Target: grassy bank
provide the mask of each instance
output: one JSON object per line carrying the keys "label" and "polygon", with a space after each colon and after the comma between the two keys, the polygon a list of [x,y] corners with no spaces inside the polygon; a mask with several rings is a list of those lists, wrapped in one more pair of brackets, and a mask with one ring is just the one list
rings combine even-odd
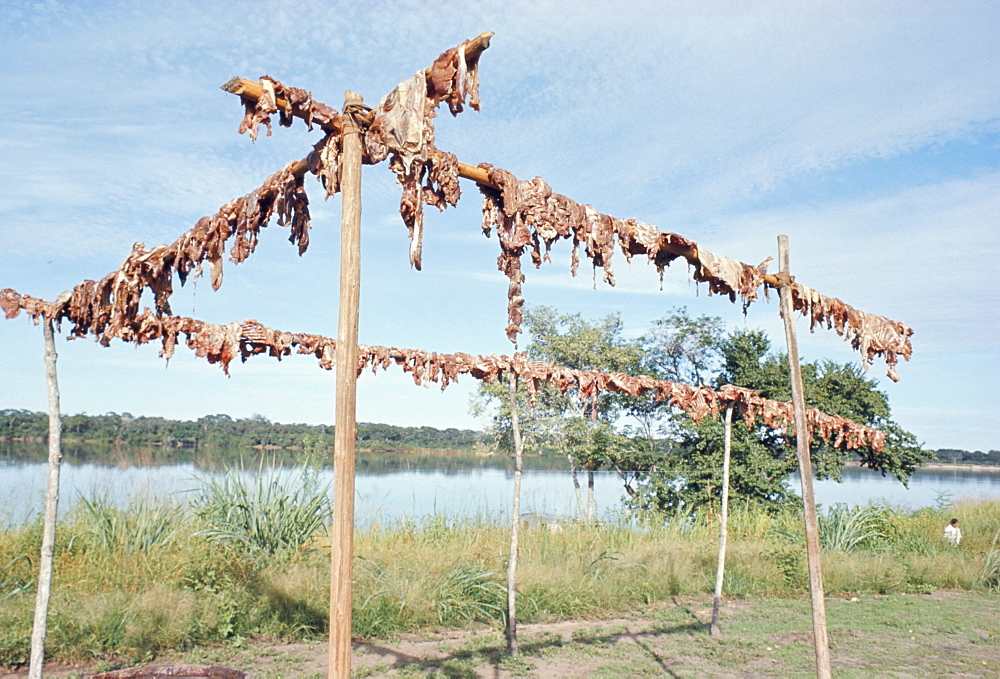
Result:
{"label": "grassy bank", "polygon": [[[136,498],[122,511],[102,497],[83,501],[60,523],[47,651],[60,661],[146,661],[166,651],[219,642],[237,646],[250,638],[297,641],[325,638],[329,598],[329,545],[319,518],[326,515],[325,487],[285,489],[271,482],[240,488],[220,484],[206,487],[192,506],[180,507]],[[525,623],[561,619],[599,618],[677,597],[709,594],[713,588],[718,525],[711,516],[692,521],[677,520],[655,527],[612,525],[593,527],[528,525],[522,534],[519,567],[519,620]],[[475,621],[501,627],[505,605],[504,576],[508,545],[507,527],[486,519],[456,521],[432,516],[421,522],[378,527],[356,534],[354,633],[361,638],[389,638],[399,633],[462,626]],[[939,590],[1000,591],[1000,555],[992,542],[1000,524],[1000,502],[964,503],[955,508],[906,511],[883,508],[840,509],[824,520],[824,578],[827,593],[837,595],[927,593]],[[793,597],[808,592],[800,520],[794,512],[771,517],[737,507],[731,519],[726,594],[732,598]],[[0,666],[15,667],[27,661],[41,525],[35,524],[0,532]],[[946,546],[940,533],[950,516],[960,516],[965,538],[959,550]]]}

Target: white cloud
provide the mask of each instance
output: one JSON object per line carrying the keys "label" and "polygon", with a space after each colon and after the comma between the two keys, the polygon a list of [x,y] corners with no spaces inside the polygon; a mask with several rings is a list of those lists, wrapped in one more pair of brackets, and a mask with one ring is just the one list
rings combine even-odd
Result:
{"label": "white cloud", "polygon": [[[998,171],[995,153],[969,150],[995,140],[1000,124],[999,11],[994,3],[682,2],[583,3],[490,1],[452,12],[417,3],[300,2],[143,5],[3,2],[0,86],[20,98],[0,116],[0,286],[47,295],[118,266],[135,240],[165,243],[304,152],[319,135],[283,128],[253,145],[235,133],[242,112],[236,99],[216,88],[230,77],[272,74],[339,107],[344,88],[362,92],[370,103],[453,44],[487,29],[497,33],[482,61],[483,112],[437,118],[438,142],[467,162],[490,162],[526,177],[542,175],[557,191],[619,217],[633,217],[697,240],[714,252],[755,263],[774,253],[777,233],[790,235],[793,270],[804,283],[866,310],[907,321],[917,329],[915,361],[901,370],[905,382],[946,383],[946,364],[964,379],[993,375],[991,365],[965,355],[996,348]],[[424,272],[408,269],[405,231],[397,214],[398,189],[384,168],[366,169],[363,331],[368,342],[444,350],[505,351],[506,280],[495,268],[497,245],[479,234],[479,197],[469,185],[458,210],[428,211]],[[177,309],[194,309],[222,322],[259,313],[263,322],[294,330],[331,327],[336,290],[339,202],[322,203],[310,182],[314,203],[314,248],[300,260],[272,233],[250,263],[227,269],[222,291],[179,295]],[[775,329],[776,306],[755,305],[744,322],[736,305],[698,293],[680,261],[668,270],[663,294],[653,268],[615,258],[618,287],[592,286],[589,266],[571,279],[563,241],[552,265],[527,270],[527,301],[596,317],[617,310],[635,333],[674,305],[724,317],[733,324]],[[276,364],[266,387],[250,387],[246,378],[191,377],[206,394],[181,407],[164,395],[181,383],[157,382],[164,392],[140,397],[152,409],[245,408],[240,399],[262,402],[272,420],[295,414],[285,401],[323,400],[320,374]],[[392,418],[444,420],[460,406],[447,399],[411,396],[397,380],[373,388],[383,402],[402,399]],[[856,361],[856,354],[831,332],[807,339],[805,353]],[[893,390],[900,412],[918,413],[928,393],[909,386]],[[107,381],[88,373],[102,404],[126,401]],[[0,344],[9,349],[30,333],[0,326]],[[148,351],[127,354],[133,371],[157,359]],[[967,412],[989,415],[982,404],[965,395]],[[9,366],[0,393],[22,378]],[[940,159],[919,157],[930,148],[942,149]],[[914,416],[921,435],[933,426]]]}

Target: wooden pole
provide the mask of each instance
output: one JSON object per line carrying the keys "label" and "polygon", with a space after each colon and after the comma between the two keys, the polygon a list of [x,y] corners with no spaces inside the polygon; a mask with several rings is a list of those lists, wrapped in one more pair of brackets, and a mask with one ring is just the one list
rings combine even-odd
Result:
{"label": "wooden pole", "polygon": [[354,522],[357,353],[359,305],[360,268],[361,172],[362,156],[360,130],[352,108],[363,104],[362,96],[347,90],[345,94],[343,145],[340,180],[342,200],[341,254],[338,331],[336,351],[336,404],[334,470],[334,506],[331,533],[331,577],[329,677],[349,679],[351,671],[352,601],[352,573]]}
{"label": "wooden pole", "polygon": [[586,519],[586,507],[583,498],[581,487],[579,483],[575,459],[573,457],[572,452],[567,455],[571,472],[571,479],[574,487],[575,495],[577,501],[578,513],[582,521]]}
{"label": "wooden pole", "polygon": [[731,448],[732,418],[734,405],[731,401],[726,409],[725,418],[723,471],[720,530],[720,539],[714,597],[710,630],[711,636],[720,636],[720,631],[718,623],[724,579],[728,530],[728,509]]}
{"label": "wooden pole", "polygon": [[806,417],[806,408],[795,326],[795,319],[790,285],[788,237],[783,235],[778,237],[780,271],[786,283],[779,288],[780,308],[786,335],[796,435],[796,445],[801,481],[812,611],[817,676],[821,679],[828,679],[831,675],[830,653],[826,622],[817,516],[813,486],[810,452],[810,432]]}
{"label": "wooden pole", "polygon": [[49,418],[48,457],[49,470],[45,500],[43,535],[40,553],[39,575],[30,650],[29,679],[40,679],[43,674],[44,653],[47,628],[47,617],[50,597],[53,568],[56,524],[59,493],[59,481],[61,458],[61,433],[60,400],[56,368],[57,353],[55,348],[53,323],[49,318],[43,317],[43,328],[45,352],[45,367],[48,391]]}
{"label": "wooden pole", "polygon": [[523,463],[523,441],[519,424],[519,414],[517,400],[517,376],[511,372],[509,389],[512,432],[515,452],[515,462],[510,545],[507,573],[508,614],[507,618],[506,635],[508,653],[513,656],[518,654],[516,606],[516,579],[520,521],[520,492]]}

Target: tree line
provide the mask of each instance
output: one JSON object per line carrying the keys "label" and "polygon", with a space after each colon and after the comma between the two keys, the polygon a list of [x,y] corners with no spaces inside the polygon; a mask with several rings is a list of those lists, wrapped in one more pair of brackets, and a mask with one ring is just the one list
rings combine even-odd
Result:
{"label": "tree line", "polygon": [[[334,427],[330,425],[286,424],[272,422],[259,414],[246,418],[233,418],[224,414],[207,415],[192,422],[111,412],[102,415],[63,415],[62,420],[64,438],[70,440],[186,448],[215,447],[264,447],[309,449],[331,447],[334,440]],[[482,432],[452,428],[406,427],[375,423],[358,423],[357,428],[357,448],[371,450],[440,450],[471,451],[482,439]],[[12,409],[0,410],[0,440],[45,440],[48,432],[48,417],[46,413]]]}
{"label": "tree line", "polygon": [[935,453],[937,461],[941,462],[959,464],[977,465],[1000,466],[1000,450],[989,450],[988,452],[978,451],[970,451],[950,448],[948,449],[936,449]]}

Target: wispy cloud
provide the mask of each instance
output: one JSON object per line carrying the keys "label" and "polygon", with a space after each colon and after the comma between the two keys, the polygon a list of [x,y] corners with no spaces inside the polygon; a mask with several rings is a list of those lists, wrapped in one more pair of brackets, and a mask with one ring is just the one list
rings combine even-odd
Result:
{"label": "wispy cloud", "polygon": [[[806,284],[863,309],[909,322],[917,330],[915,358],[890,393],[919,435],[946,443],[921,411],[925,384],[997,377],[995,364],[980,358],[996,348],[997,217],[999,213],[1000,51],[1000,12],[995,3],[727,2],[606,2],[567,3],[490,0],[453,12],[415,2],[174,2],[133,7],[116,3],[10,2],[0,3],[0,87],[19,96],[0,116],[0,285],[48,295],[117,267],[135,241],[170,242],[201,217],[259,185],[265,176],[304,154],[319,137],[298,126],[252,144],[235,132],[242,112],[237,99],[216,89],[231,76],[274,75],[339,108],[345,88],[363,93],[370,104],[454,43],[488,29],[497,33],[482,61],[483,112],[437,118],[438,142],[468,163],[490,162],[526,177],[541,175],[555,190],[616,216],[637,218],[697,240],[712,251],[755,264],[775,252],[775,235],[790,235],[793,272]],[[362,330],[366,341],[443,350],[510,351],[506,337],[506,279],[496,269],[497,241],[482,238],[477,190],[469,184],[458,210],[428,211],[424,272],[409,269],[394,179],[384,168],[366,168]],[[311,182],[315,218],[312,250],[301,260],[270,233],[250,263],[227,267],[222,291],[185,290],[177,305],[225,322],[251,317],[288,330],[331,329],[335,315],[340,201],[321,202]],[[573,280],[568,271],[569,243],[562,242],[551,265],[527,270],[527,301],[595,317],[618,311],[633,335],[675,305],[723,317],[734,327],[763,326],[779,337],[775,305],[752,307],[746,320],[729,300],[708,299],[691,284],[682,261],[668,269],[663,293],[654,270],[642,262],[616,262],[617,288],[593,282],[588,266]],[[209,394],[189,408],[239,409],[240,394],[251,394],[272,419],[296,419],[284,401],[321,400],[319,385],[328,373],[276,365],[293,389],[269,372],[265,388],[235,377],[221,387],[214,368],[158,383],[161,395],[142,395],[149,409],[175,407],[167,391],[188,388]],[[115,388],[86,372],[101,398],[86,394],[84,378],[67,392],[68,407],[128,410],[126,394],[142,392],[144,384],[121,369]],[[403,379],[365,385],[379,400],[412,404],[412,420],[447,421],[448,408],[466,411],[449,399],[412,398]],[[34,362],[33,329],[16,321],[0,330],[8,367]],[[805,342],[811,358],[858,359],[833,333],[818,333]],[[996,424],[992,409],[956,388],[957,408]],[[153,351],[118,353],[137,375]],[[26,380],[10,367],[4,384]],[[277,389],[282,398],[269,403],[266,390]],[[306,419],[326,416],[316,407]]]}

